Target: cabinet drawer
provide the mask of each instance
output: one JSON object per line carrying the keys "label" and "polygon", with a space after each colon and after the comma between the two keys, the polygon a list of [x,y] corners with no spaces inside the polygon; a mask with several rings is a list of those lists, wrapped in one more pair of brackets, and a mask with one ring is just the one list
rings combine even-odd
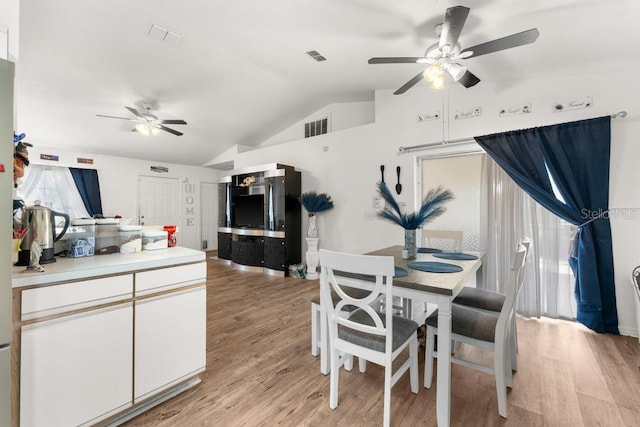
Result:
{"label": "cabinet drawer", "polygon": [[23,321],[39,317],[62,313],[88,307],[131,298],[133,290],[133,274],[121,275],[63,284],[25,290],[22,293],[21,317]]}
{"label": "cabinet drawer", "polygon": [[206,267],[206,262],[199,263],[160,269],[138,273],[136,273],[135,286],[135,292],[137,296],[155,292],[173,289],[199,283],[206,281],[207,268]]}

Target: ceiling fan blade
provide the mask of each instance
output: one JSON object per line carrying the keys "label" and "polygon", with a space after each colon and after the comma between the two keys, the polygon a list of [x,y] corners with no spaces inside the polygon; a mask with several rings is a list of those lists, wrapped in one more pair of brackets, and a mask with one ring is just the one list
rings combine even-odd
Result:
{"label": "ceiling fan blade", "polygon": [[167,127],[160,124],[154,124],[154,126],[160,129],[173,134],[177,136],[182,136],[183,134],[183,133],[173,129]]}
{"label": "ceiling fan blade", "polygon": [[456,44],[461,33],[470,10],[469,8],[462,6],[457,6],[453,7],[447,8],[445,15],[445,19],[442,28],[439,44],[439,48],[442,50],[444,46],[448,45],[452,49]]}
{"label": "ceiling fan blade", "polygon": [[539,35],[537,28],[533,28],[525,31],[490,41],[468,48],[467,48],[460,52],[460,56],[466,52],[471,52],[473,53],[465,58],[470,58],[491,53],[498,51],[529,44],[535,42]]}
{"label": "ceiling fan blade", "polygon": [[144,120],[145,119],[144,116],[135,109],[127,106],[124,107],[137,117]]}
{"label": "ceiling fan blade", "polygon": [[368,64],[381,64],[402,63],[412,63],[427,62],[431,62],[427,58],[423,57],[376,57],[368,59]]}
{"label": "ceiling fan blade", "polygon": [[182,125],[186,125],[187,123],[186,121],[177,119],[171,119],[167,120],[157,120],[156,123],[159,124],[163,124]]}
{"label": "ceiling fan blade", "polygon": [[424,78],[422,72],[418,74],[393,93],[395,95],[403,94],[404,93]]}
{"label": "ceiling fan blade", "polygon": [[470,72],[471,71],[466,70],[464,74],[458,79],[458,83],[462,84],[465,88],[469,88],[475,85],[481,81],[477,76]]}
{"label": "ceiling fan blade", "polygon": [[106,115],[96,114],[96,116],[101,117],[110,118],[119,119],[136,122],[140,122],[139,121],[138,119],[128,118],[113,116]]}

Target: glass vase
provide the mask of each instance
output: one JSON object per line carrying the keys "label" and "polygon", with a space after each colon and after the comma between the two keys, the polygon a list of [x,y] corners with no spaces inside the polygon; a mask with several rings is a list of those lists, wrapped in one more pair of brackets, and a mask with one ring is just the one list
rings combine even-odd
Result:
{"label": "glass vase", "polygon": [[417,250],[416,245],[416,229],[404,229],[404,239],[403,258],[411,259],[415,259]]}
{"label": "glass vase", "polygon": [[308,226],[307,237],[312,238],[314,238],[318,237],[318,234],[316,222],[316,216],[314,213],[313,215],[309,215],[309,224]]}

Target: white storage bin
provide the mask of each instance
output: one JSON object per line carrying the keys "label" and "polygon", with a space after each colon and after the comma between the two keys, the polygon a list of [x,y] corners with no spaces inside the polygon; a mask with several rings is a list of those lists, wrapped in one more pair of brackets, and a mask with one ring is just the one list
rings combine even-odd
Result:
{"label": "white storage bin", "polygon": [[142,250],[149,250],[166,249],[168,246],[168,232],[163,230],[144,230],[142,233]]}
{"label": "white storage bin", "polygon": [[118,238],[119,252],[123,254],[127,254],[139,252],[142,250],[142,226],[137,226],[121,226],[118,231]]}

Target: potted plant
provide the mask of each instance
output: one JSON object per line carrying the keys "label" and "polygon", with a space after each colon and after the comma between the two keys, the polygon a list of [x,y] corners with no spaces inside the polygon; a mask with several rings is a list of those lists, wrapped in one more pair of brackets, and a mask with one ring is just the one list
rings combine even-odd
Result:
{"label": "potted plant", "polygon": [[420,208],[417,212],[405,213],[401,211],[399,203],[395,199],[384,182],[378,182],[378,192],[385,201],[385,208],[377,213],[379,217],[397,224],[405,229],[405,242],[404,249],[408,258],[416,258],[416,229],[444,213],[446,209],[443,205],[454,198],[453,193],[440,187],[430,190],[424,198]]}
{"label": "potted plant", "polygon": [[319,259],[318,246],[318,234],[316,222],[316,218],[317,214],[333,208],[333,202],[330,196],[325,193],[317,193],[313,191],[303,193],[298,200],[307,211],[309,216],[309,225],[306,239],[308,248],[305,256],[307,265],[306,279],[313,280],[318,278],[317,267]]}
{"label": "potted plant", "polygon": [[302,206],[307,210],[309,217],[309,225],[307,233],[307,237],[315,238],[319,235],[317,233],[316,216],[317,214],[330,209],[334,206],[330,196],[325,193],[321,193],[319,194],[314,191],[302,193],[299,199]]}

